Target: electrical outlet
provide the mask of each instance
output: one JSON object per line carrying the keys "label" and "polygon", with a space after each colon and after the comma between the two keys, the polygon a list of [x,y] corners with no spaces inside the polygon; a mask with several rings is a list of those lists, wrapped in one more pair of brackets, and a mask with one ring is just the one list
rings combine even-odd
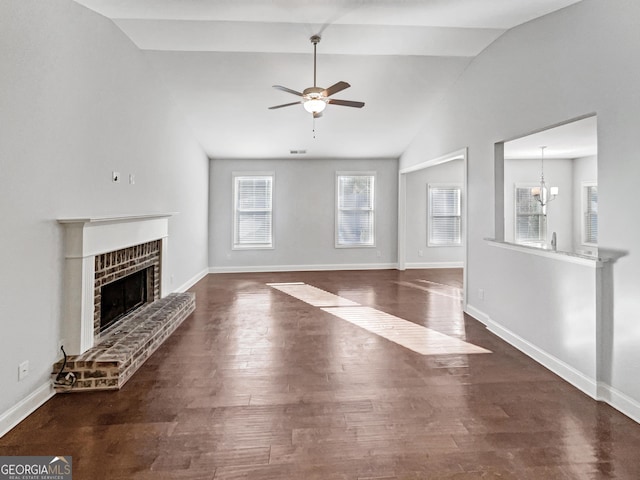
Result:
{"label": "electrical outlet", "polygon": [[120,182],[120,173],[116,171],[113,171],[112,174],[112,182],[116,183]]}
{"label": "electrical outlet", "polygon": [[484,300],[484,289],[478,289],[478,297],[480,300]]}
{"label": "electrical outlet", "polygon": [[57,356],[58,354],[61,358],[63,355],[61,349],[64,345],[65,343],[65,339],[61,339],[58,341],[57,350]]}
{"label": "electrical outlet", "polygon": [[377,257],[380,258],[382,256],[381,251],[378,250],[377,253]]}
{"label": "electrical outlet", "polygon": [[424,250],[418,250],[418,253],[419,257],[423,257],[424,252],[422,251]]}
{"label": "electrical outlet", "polygon": [[129,174],[129,184],[133,185],[134,183],[135,185],[135,175],[133,174]]}
{"label": "electrical outlet", "polygon": [[27,360],[19,364],[18,369],[18,380],[21,381],[28,376],[29,372],[29,361]]}

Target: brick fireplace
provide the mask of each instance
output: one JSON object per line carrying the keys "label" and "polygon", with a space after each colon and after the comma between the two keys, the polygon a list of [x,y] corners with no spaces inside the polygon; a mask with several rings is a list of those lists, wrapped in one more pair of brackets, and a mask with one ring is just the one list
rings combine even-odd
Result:
{"label": "brick fireplace", "polygon": [[[61,341],[69,358],[64,372],[72,372],[76,380],[72,385],[64,385],[57,381],[57,374],[63,367],[63,361],[56,362],[52,372],[56,391],[76,391],[120,388],[143,363],[195,308],[195,295],[188,293],[167,294],[166,270],[163,266],[167,256],[168,222],[171,213],[120,217],[58,219],[65,228],[64,314]],[[137,278],[133,282],[139,298],[123,292],[121,301],[114,293],[133,276]],[[110,313],[104,329],[104,309],[121,309]],[[103,296],[109,296],[108,306],[103,304]],[[120,300],[124,305],[116,305]]]}
{"label": "brick fireplace", "polygon": [[99,340],[96,327],[96,306],[99,294],[97,288],[124,275],[129,271],[154,264],[154,274],[158,274],[154,280],[154,291],[157,285],[160,299],[167,295],[166,271],[161,267],[167,256],[167,246],[170,214],[152,214],[145,215],[110,217],[66,218],[57,221],[64,226],[65,263],[64,280],[65,289],[63,306],[64,316],[62,331],[62,339],[68,354],[79,355],[93,347]]}

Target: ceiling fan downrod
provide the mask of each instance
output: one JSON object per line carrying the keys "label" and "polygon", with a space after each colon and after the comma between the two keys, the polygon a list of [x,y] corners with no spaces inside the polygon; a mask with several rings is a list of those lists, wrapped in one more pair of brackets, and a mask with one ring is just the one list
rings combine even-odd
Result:
{"label": "ceiling fan downrod", "polygon": [[313,35],[310,39],[314,47],[314,59],[313,82],[313,86],[316,87],[316,56],[317,44],[320,42],[321,38],[319,35]]}

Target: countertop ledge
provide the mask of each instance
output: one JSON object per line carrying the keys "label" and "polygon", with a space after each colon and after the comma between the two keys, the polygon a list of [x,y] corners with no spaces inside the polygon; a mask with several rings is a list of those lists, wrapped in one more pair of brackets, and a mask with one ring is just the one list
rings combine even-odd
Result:
{"label": "countertop ledge", "polygon": [[606,263],[615,261],[615,258],[609,258],[597,257],[570,252],[553,250],[550,249],[512,243],[491,238],[485,238],[489,245],[496,247],[544,257],[551,258],[561,261],[595,267],[601,267]]}

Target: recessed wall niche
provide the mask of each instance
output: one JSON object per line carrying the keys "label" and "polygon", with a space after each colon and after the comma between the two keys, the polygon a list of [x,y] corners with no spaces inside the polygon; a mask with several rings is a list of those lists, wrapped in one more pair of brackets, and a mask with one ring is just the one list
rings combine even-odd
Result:
{"label": "recessed wall niche", "polygon": [[524,136],[496,144],[495,153],[496,191],[496,240],[544,249],[575,253],[597,257],[598,210],[597,165],[597,116],[588,116]]}

